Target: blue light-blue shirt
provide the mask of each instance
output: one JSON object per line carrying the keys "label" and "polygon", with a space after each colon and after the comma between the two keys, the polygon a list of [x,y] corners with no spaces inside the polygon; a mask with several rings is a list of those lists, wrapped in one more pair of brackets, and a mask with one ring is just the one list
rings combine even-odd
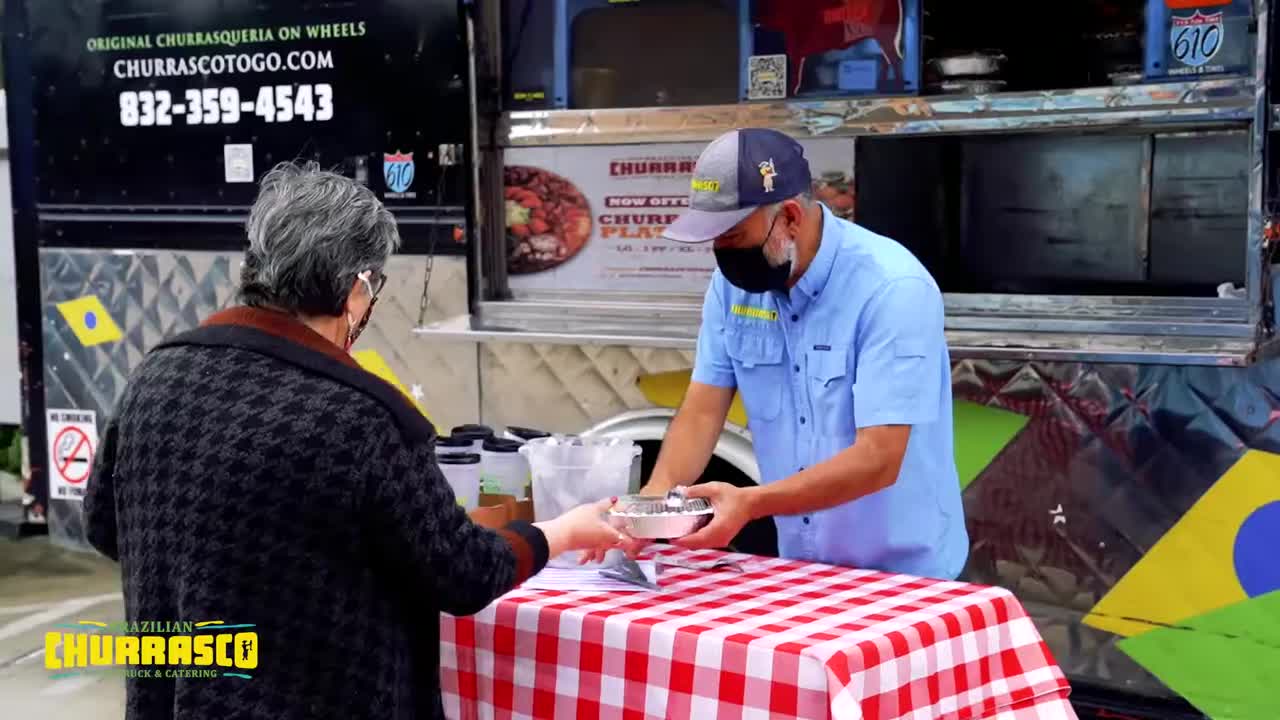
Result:
{"label": "blue light-blue shirt", "polygon": [[782,557],[946,579],[958,576],[970,551],[954,458],[950,361],[945,339],[943,299],[935,281],[913,255],[898,243],[834,216],[824,207],[820,249],[810,266],[789,293],[748,293],[733,287],[716,271],[705,297],[693,379],[704,384],[738,388],[743,399],[763,482],[776,482],[830,458],[854,444],[858,428],[885,425],[913,426],[900,473],[894,485],[843,505],[801,516],[775,517]]}

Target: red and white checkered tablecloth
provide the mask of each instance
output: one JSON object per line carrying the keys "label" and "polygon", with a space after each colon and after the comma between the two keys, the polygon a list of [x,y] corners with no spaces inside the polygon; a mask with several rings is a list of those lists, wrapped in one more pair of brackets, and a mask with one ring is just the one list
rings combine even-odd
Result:
{"label": "red and white checkered tablecloth", "polygon": [[1077,720],[1067,699],[1069,685],[1019,601],[1005,589],[799,562],[664,548],[662,554],[699,562],[727,556],[748,563],[747,574],[662,568],[661,592],[599,593],[515,590],[471,618],[442,618],[441,685],[447,715],[458,720],[481,718],[731,719],[821,718],[881,720],[987,719],[1004,720]]}

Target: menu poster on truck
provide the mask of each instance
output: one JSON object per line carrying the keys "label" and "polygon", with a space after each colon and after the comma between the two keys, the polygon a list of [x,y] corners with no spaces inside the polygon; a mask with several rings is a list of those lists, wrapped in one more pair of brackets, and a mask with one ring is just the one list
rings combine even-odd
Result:
{"label": "menu poster on truck", "polygon": [[29,2],[38,127],[41,202],[47,205],[178,206],[246,206],[254,201],[257,179],[282,160],[309,160],[362,180],[395,205],[431,204],[435,199],[438,146],[465,137],[465,91],[455,78],[455,56],[461,58],[455,1],[427,0],[417,3],[321,3],[309,8],[300,3],[189,3],[178,0],[118,0],[82,7],[77,3]]}
{"label": "menu poster on truck", "polygon": [[[505,205],[509,279],[512,290],[609,291],[679,294],[704,292],[715,264],[711,243],[690,245],[663,238],[663,233],[687,205],[694,164],[706,143],[676,143],[614,146],[582,146],[508,149],[505,154]],[[801,139],[813,175],[815,195],[841,216],[853,217],[854,142],[847,138]]]}

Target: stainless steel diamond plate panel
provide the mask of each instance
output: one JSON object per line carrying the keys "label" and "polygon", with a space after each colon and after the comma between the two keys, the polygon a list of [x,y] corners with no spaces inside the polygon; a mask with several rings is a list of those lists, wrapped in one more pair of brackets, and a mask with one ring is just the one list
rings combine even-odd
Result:
{"label": "stainless steel diamond plate panel", "polygon": [[1146,694],[1169,695],[1166,687],[1116,648],[1117,636],[1079,624],[1082,617],[1167,532],[1247,448],[1280,452],[1280,362],[1263,363],[1246,369],[1227,368],[964,361],[953,367],[955,397],[1020,412],[1032,420],[969,488],[964,499],[974,547],[967,575],[972,581],[1009,586],[1031,609],[1043,634],[1066,671],[1074,677]]}
{"label": "stainless steel diamond plate panel", "polygon": [[[47,249],[40,251],[45,369],[45,398],[47,407],[95,410],[100,430],[124,389],[128,377],[148,348],[170,335],[193,327],[205,316],[230,304],[234,294],[232,275],[238,261],[236,255],[209,253],[149,253]],[[119,342],[84,348],[56,309],[56,304],[87,295],[96,295],[125,335]],[[52,500],[48,515],[50,535],[59,542],[81,546],[85,543],[80,503]],[[47,451],[32,448],[32,464],[44,464]]]}

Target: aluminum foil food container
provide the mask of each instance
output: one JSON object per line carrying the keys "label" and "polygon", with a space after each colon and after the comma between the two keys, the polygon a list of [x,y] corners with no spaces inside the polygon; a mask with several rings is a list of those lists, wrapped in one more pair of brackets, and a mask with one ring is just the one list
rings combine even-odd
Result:
{"label": "aluminum foil food container", "polygon": [[668,509],[665,498],[661,497],[632,495],[619,498],[610,511],[611,521],[632,537],[640,539],[676,539],[698,531],[709,523],[715,511],[707,500],[700,498],[685,499],[680,510]]}

